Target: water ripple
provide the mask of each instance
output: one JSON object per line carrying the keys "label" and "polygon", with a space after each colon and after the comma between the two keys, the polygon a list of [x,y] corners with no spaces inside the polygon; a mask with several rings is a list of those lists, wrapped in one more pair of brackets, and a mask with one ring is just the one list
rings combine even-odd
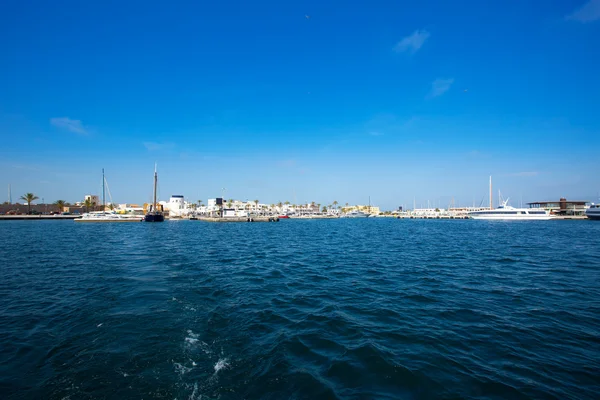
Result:
{"label": "water ripple", "polygon": [[139,224],[88,226],[61,221],[38,223],[15,221],[0,223],[2,264],[0,277],[0,394],[6,399],[69,398],[301,399],[308,398],[448,399],[461,398],[505,398],[594,399],[600,391],[600,251],[598,247],[600,224],[578,221],[515,223],[489,223],[482,221],[366,220],[293,220],[272,224],[206,224],[192,220],[153,225]]}

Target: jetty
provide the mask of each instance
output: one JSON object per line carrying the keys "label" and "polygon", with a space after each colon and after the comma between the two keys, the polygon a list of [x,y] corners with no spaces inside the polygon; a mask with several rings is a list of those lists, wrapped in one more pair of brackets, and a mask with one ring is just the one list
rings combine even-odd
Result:
{"label": "jetty", "polygon": [[81,215],[0,215],[0,220],[33,220],[37,221],[42,220],[72,220],[76,219],[81,218]]}
{"label": "jetty", "polygon": [[197,217],[196,220],[200,221],[221,223],[234,222],[279,222],[279,217],[275,216],[276,217],[266,216],[253,216],[251,217]]}

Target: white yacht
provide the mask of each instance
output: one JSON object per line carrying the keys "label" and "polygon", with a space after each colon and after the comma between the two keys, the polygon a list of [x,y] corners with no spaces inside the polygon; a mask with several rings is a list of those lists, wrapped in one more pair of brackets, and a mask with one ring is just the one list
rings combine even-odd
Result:
{"label": "white yacht", "polygon": [[346,218],[366,218],[370,216],[370,214],[357,210],[355,210],[351,212],[344,215],[343,217]]}
{"label": "white yacht", "polygon": [[[104,175],[104,169],[102,169],[102,207],[104,211],[96,211],[84,213],[82,217],[74,220],[76,222],[90,222],[94,223],[105,222],[140,222],[143,220],[143,216],[136,215],[118,214],[115,210],[106,211],[105,192],[106,187],[107,189],[107,182]],[[112,196],[111,198],[111,205],[112,203]],[[110,190],[109,195],[110,197]]]}
{"label": "white yacht", "polygon": [[553,219],[548,210],[543,210],[527,208],[517,208],[507,205],[508,199],[495,209],[468,212],[468,216],[473,219],[492,220],[546,220]]}
{"label": "white yacht", "polygon": [[594,220],[600,220],[600,204],[596,204],[592,203],[585,213],[588,218]]}
{"label": "white yacht", "polygon": [[118,214],[114,210],[110,211],[99,211],[86,213],[81,216],[83,217],[73,220],[76,222],[92,222],[96,223],[105,222],[140,222],[143,220],[143,216],[137,215],[130,215]]}

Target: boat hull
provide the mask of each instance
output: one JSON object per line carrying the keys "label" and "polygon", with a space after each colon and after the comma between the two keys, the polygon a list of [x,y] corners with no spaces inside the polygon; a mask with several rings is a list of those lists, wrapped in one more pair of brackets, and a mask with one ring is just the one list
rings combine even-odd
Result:
{"label": "boat hull", "polygon": [[88,223],[129,223],[134,222],[138,223],[142,221],[142,218],[133,218],[111,219],[99,219],[101,218],[91,219],[80,218],[74,220],[75,222]]}
{"label": "boat hull", "polygon": [[160,214],[147,214],[144,218],[144,222],[164,222],[164,215]]}
{"label": "boat hull", "polygon": [[529,216],[515,216],[511,217],[511,216],[496,215],[474,216],[471,215],[469,218],[479,220],[498,220],[509,221],[513,220],[517,221],[534,220],[549,220],[554,218],[549,215],[541,215],[537,216],[533,215]]}
{"label": "boat hull", "polygon": [[586,213],[587,218],[591,220],[600,220],[600,212],[592,213],[588,213],[590,212]]}

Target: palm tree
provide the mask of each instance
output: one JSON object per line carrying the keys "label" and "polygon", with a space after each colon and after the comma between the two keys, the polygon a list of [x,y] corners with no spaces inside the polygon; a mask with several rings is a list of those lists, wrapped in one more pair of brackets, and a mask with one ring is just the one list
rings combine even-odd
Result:
{"label": "palm tree", "polygon": [[337,205],[339,204],[337,200],[334,200],[332,204],[333,204],[333,205],[337,210]]}
{"label": "palm tree", "polygon": [[232,206],[232,201],[234,200],[230,199],[227,204],[228,208],[231,208]]}
{"label": "palm tree", "polygon": [[289,201],[285,201],[284,204],[286,205],[290,205],[290,202]]}
{"label": "palm tree", "polygon": [[327,211],[327,207],[325,206],[323,206],[322,211],[324,213],[328,212]]}
{"label": "palm tree", "polygon": [[254,200],[254,202],[256,206],[256,208],[258,208],[259,200],[257,199],[258,200]]}
{"label": "palm tree", "polygon": [[92,202],[90,198],[86,198],[83,204],[86,209],[86,212],[90,213],[89,212],[90,207],[93,207],[94,203]]}
{"label": "palm tree", "polygon": [[26,194],[20,197],[20,199],[24,200],[27,203],[28,207],[28,214],[31,214],[31,202],[35,201],[35,200],[39,199],[39,197],[32,193],[26,193]]}
{"label": "palm tree", "polygon": [[66,207],[66,202],[63,200],[58,200],[53,204],[56,205],[59,211],[59,213],[61,213],[63,212],[65,205]]}

